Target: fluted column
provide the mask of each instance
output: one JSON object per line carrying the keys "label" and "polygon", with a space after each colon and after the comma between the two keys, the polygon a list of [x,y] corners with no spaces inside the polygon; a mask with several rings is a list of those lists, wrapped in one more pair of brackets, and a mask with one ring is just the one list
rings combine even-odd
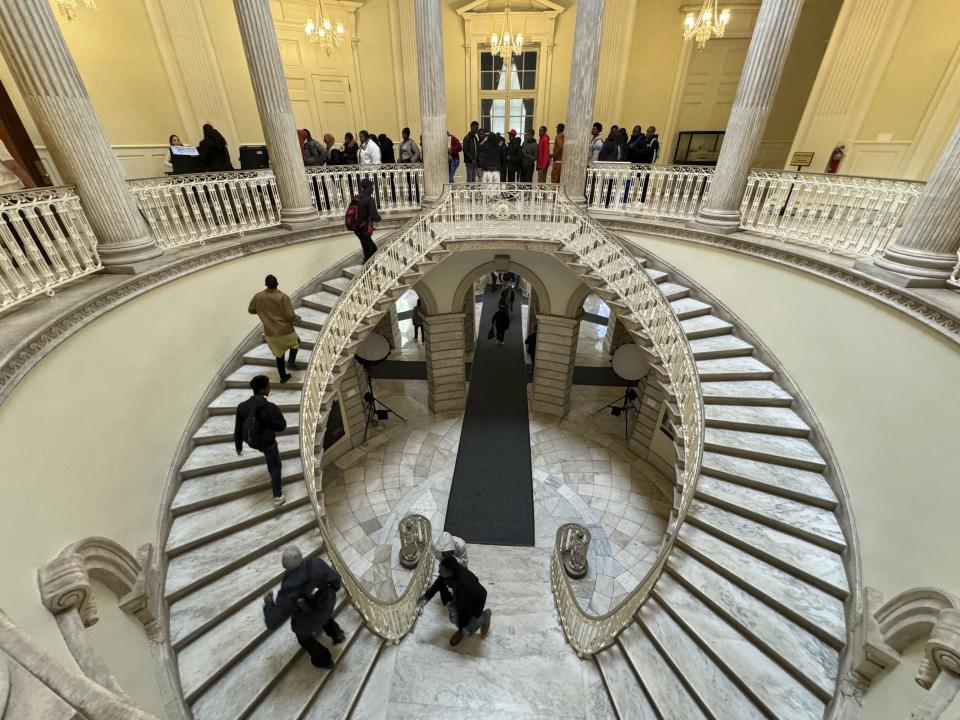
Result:
{"label": "fluted column", "polygon": [[860,268],[875,273],[906,286],[942,287],[958,262],[957,253],[960,248],[960,139],[960,124],[958,124],[914,207],[907,216],[897,241],[885,250],[882,257],[876,259],[872,268],[866,263],[857,263]]}
{"label": "fluted column", "polygon": [[119,162],[112,149],[97,116],[47,0],[7,0],[0,3],[0,49],[35,122],[65,183],[75,185],[87,217],[98,241],[98,252],[105,266],[122,266],[159,256],[161,252],[138,210]]}
{"label": "fluted column", "polygon": [[747,181],[751,161],[760,143],[779,83],[794,31],[802,6],[802,0],[763,0],[751,40],[710,189],[694,223],[719,232],[733,232],[738,228],[741,220],[740,207]]}
{"label": "fluted column", "polygon": [[438,198],[448,179],[447,130],[442,25],[440,0],[415,0],[415,16],[417,47],[417,57],[425,187],[425,200],[430,201]]}
{"label": "fluted column", "polygon": [[235,9],[261,123],[268,148],[270,164],[275,176],[282,206],[281,217],[285,225],[301,224],[319,220],[319,216],[311,201],[305,169],[297,138],[292,109],[280,54],[277,36],[271,13],[269,0],[234,0]]}
{"label": "fluted column", "polygon": [[569,198],[576,200],[583,200],[586,168],[589,160],[590,131],[592,126],[600,59],[600,49],[603,20],[604,0],[579,0],[577,7],[575,31],[572,59],[561,173],[561,183]]}

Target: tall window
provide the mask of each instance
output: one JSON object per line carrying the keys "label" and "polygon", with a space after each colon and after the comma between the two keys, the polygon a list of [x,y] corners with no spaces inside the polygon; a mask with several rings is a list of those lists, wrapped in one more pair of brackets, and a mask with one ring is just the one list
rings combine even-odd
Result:
{"label": "tall window", "polygon": [[525,130],[533,128],[537,79],[537,68],[538,50],[525,50],[521,55],[512,57],[508,65],[502,58],[487,51],[480,52],[480,125],[486,130],[506,135],[512,128],[522,135]]}

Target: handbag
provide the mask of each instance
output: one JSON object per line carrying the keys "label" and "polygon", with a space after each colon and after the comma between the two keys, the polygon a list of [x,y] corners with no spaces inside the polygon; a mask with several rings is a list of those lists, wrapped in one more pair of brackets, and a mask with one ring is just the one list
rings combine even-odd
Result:
{"label": "handbag", "polygon": [[489,339],[493,339],[495,334],[495,330],[492,326],[488,333],[487,337],[488,341]]}

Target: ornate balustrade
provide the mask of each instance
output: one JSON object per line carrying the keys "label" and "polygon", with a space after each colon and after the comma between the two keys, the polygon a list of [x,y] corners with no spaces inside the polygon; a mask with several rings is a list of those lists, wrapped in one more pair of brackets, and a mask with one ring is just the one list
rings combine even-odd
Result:
{"label": "ornate balustrade", "polygon": [[450,240],[521,235],[533,241],[553,241],[599,277],[625,308],[621,317],[638,331],[656,354],[667,373],[680,419],[678,430],[683,438],[683,470],[679,475],[676,501],[660,556],[636,590],[610,613],[595,617],[583,612],[563,571],[559,547],[552,560],[552,583],[560,616],[567,637],[579,654],[594,653],[611,643],[645,601],[658,578],[693,497],[702,454],[703,412],[699,381],[692,355],[681,327],[666,298],[626,248],[616,238],[564,196],[557,185],[473,184],[447,187],[439,201],[385,244],[357,275],[329,315],[319,335],[307,371],[301,405],[300,444],[304,474],[333,565],[341,573],[346,590],[371,629],[386,638],[396,640],[411,628],[419,610],[417,599],[428,583],[433,561],[429,553],[424,553],[402,598],[390,604],[373,597],[352,574],[330,539],[324,518],[322,493],[318,493],[318,459],[312,449],[332,404],[340,367],[350,360],[353,347],[371,326],[392,290],[402,288],[404,276],[418,272],[416,267]]}
{"label": "ornate balustrade", "polygon": [[96,246],[96,239],[89,226],[78,197],[71,187],[53,187],[42,189],[0,194],[0,310],[42,293],[52,295],[55,288],[69,281],[97,270],[101,265]]}
{"label": "ornate balustrade", "polygon": [[585,187],[588,208],[599,210],[610,210],[626,214],[657,218],[693,219],[709,187],[713,169],[709,167],[670,165],[666,166],[650,165],[632,165],[624,163],[592,163],[588,168]]}
{"label": "ornate balustrade", "polygon": [[175,175],[130,181],[131,189],[159,245],[168,248],[230,235],[241,235],[247,232],[280,225],[280,203],[274,176],[270,170],[257,170]]}
{"label": "ornate balustrade", "polygon": [[423,182],[423,166],[419,164],[386,164],[371,166],[327,166],[307,168],[307,176],[315,206],[323,217],[343,216],[352,196],[359,194],[361,181],[368,178],[374,181],[374,191],[380,211],[405,210],[419,210],[422,202]]}

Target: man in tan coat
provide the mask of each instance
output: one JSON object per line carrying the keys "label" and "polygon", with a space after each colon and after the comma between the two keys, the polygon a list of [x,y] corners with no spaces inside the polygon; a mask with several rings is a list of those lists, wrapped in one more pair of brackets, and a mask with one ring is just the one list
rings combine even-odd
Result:
{"label": "man in tan coat", "polygon": [[555,184],[560,183],[562,164],[563,150],[565,139],[565,125],[561,123],[557,125],[557,133],[554,138],[553,155],[553,163],[551,173],[551,182]]}
{"label": "man in tan coat", "polygon": [[287,364],[290,370],[296,370],[296,357],[299,346],[299,339],[293,324],[301,319],[294,311],[289,297],[278,289],[278,280],[274,275],[268,275],[265,279],[266,289],[256,294],[249,303],[248,312],[258,316],[263,326],[264,339],[275,357],[281,383],[285,383],[291,376],[286,371],[284,353],[289,349],[289,359]]}

